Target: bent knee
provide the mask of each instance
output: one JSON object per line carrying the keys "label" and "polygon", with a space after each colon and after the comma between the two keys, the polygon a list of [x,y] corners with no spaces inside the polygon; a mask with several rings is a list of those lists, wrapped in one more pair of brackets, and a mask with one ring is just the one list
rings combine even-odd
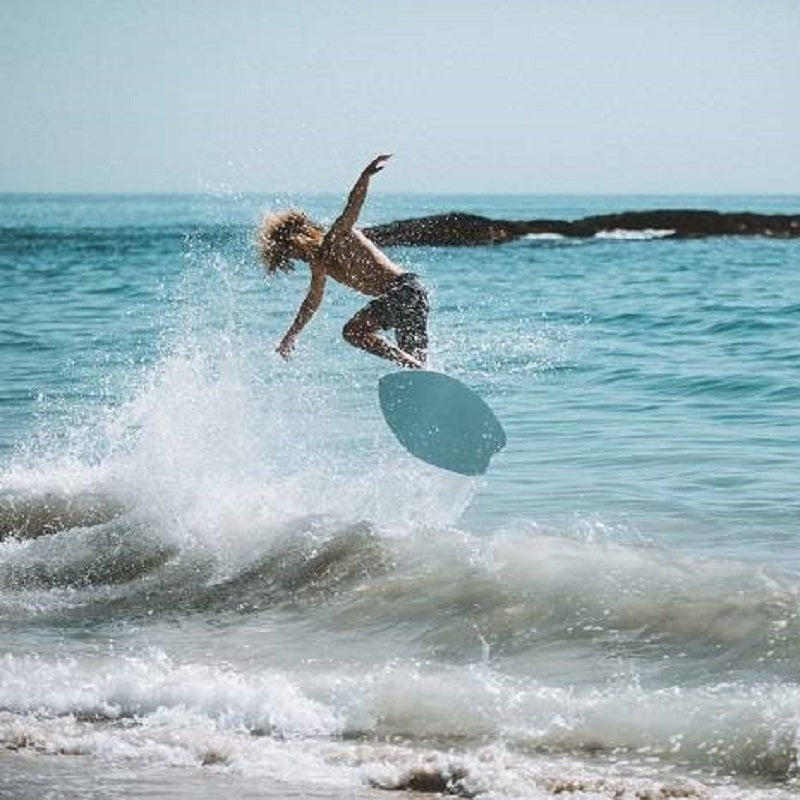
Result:
{"label": "bent knee", "polygon": [[360,312],[348,321],[343,327],[342,332],[343,337],[349,344],[359,344],[377,330],[377,326],[375,322],[370,316]]}
{"label": "bent knee", "polygon": [[345,341],[351,344],[355,344],[360,339],[363,334],[362,329],[358,322],[354,319],[350,319],[344,326],[342,330],[342,335]]}
{"label": "bent knee", "polygon": [[353,346],[360,347],[370,336],[374,329],[370,326],[364,323],[364,321],[355,317],[345,324],[342,330],[342,334],[345,341]]}

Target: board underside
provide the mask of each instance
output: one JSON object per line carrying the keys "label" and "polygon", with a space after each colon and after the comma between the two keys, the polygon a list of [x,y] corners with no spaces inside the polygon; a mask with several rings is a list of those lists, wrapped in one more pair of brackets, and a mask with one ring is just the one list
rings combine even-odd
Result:
{"label": "board underside", "polygon": [[493,456],[506,445],[506,437],[502,427],[491,409],[477,394],[455,378],[434,371],[406,371],[387,374],[379,380],[379,396],[381,408],[388,425],[402,445],[414,456],[438,467],[464,475],[477,475],[485,473]]}

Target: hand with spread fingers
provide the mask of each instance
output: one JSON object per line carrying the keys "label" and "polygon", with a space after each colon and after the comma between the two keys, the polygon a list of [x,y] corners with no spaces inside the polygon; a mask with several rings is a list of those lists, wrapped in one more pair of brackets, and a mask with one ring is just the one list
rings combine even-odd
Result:
{"label": "hand with spread fingers", "polygon": [[378,156],[370,162],[364,170],[362,174],[368,175],[370,176],[375,174],[383,169],[386,161],[392,157],[392,154],[383,154]]}

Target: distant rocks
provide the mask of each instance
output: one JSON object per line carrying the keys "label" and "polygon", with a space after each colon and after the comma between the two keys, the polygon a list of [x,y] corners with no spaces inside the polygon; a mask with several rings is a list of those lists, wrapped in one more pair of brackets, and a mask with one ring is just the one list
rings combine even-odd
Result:
{"label": "distant rocks", "polygon": [[726,213],[702,210],[656,210],[585,217],[575,221],[553,220],[511,221],[492,219],[477,215],[455,212],[398,221],[366,228],[364,232],[379,246],[475,246],[505,243],[526,236],[559,236],[573,238],[587,238],[629,233],[641,233],[640,238],[697,238],[717,236],[761,236],[779,238],[800,238],[800,215],[768,215],[752,213]]}

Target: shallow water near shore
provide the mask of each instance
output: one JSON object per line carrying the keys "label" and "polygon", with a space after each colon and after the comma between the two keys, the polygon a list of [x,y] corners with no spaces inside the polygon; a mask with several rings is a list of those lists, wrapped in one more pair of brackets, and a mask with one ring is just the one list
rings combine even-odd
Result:
{"label": "shallow water near shore", "polygon": [[[269,282],[255,262],[251,236],[262,210],[298,203],[328,223],[339,209],[340,197],[132,196],[6,196],[0,197],[0,606],[0,797],[382,797],[395,790],[473,797],[793,797],[797,794],[800,628],[799,483],[800,403],[800,241],[740,238],[681,241],[616,231],[587,241],[532,237],[497,247],[392,249],[392,257],[422,276],[431,293],[432,366],[466,381],[490,403],[505,426],[509,444],[480,480],[457,476],[417,462],[402,451],[379,415],[376,383],[388,366],[342,342],[340,329],[364,301],[333,285],[288,364],[273,352],[308,286],[305,269]],[[800,198],[414,197],[374,195],[365,208],[364,225],[455,209],[501,218],[567,218],[630,209],[686,207],[796,214]]]}

